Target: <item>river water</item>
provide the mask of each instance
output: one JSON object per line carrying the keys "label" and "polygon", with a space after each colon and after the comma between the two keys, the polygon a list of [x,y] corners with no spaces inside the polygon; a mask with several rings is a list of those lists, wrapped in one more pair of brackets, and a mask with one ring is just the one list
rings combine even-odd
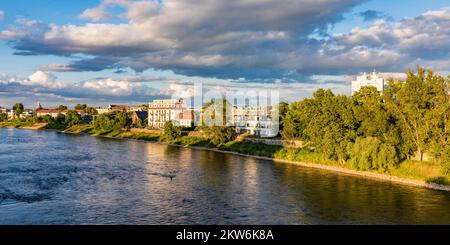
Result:
{"label": "river water", "polygon": [[332,172],[214,152],[135,141],[98,138],[82,135],[69,135],[48,131],[32,131],[0,128],[0,224],[450,224],[450,193],[378,181]]}

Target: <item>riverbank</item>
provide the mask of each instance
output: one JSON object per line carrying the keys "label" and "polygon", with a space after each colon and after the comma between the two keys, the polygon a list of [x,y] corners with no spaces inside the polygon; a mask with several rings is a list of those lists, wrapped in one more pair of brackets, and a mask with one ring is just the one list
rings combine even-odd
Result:
{"label": "riverbank", "polygon": [[[96,130],[90,125],[77,125],[64,130],[56,130],[59,132],[70,134],[86,134],[92,136],[119,139],[126,139],[151,142],[181,147],[187,147],[199,150],[204,150],[237,155],[241,156],[273,161],[277,163],[293,164],[302,166],[331,171],[367,178],[415,186],[423,187],[437,190],[450,191],[450,176],[442,176],[439,172],[439,167],[434,164],[427,162],[407,161],[402,163],[399,168],[393,170],[389,173],[381,173],[370,171],[361,171],[350,169],[350,166],[322,158],[319,154],[303,149],[285,148],[281,146],[247,142],[239,138],[219,147],[216,147],[203,138],[194,136],[183,136],[174,140],[167,139],[159,131],[153,130],[131,129],[133,130],[117,130],[105,132]],[[35,125],[34,127],[30,126],[19,127],[19,128],[36,129],[42,129],[45,127]]]}

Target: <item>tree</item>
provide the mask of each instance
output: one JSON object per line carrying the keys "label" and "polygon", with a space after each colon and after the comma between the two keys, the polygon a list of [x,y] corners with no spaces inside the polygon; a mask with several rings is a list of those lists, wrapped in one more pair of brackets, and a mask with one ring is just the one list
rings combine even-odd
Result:
{"label": "tree", "polygon": [[130,115],[126,112],[117,112],[115,116],[115,128],[118,129],[129,128],[131,124],[131,119]]}
{"label": "tree", "polygon": [[78,104],[75,106],[75,110],[83,110],[87,109],[87,104]]}
{"label": "tree", "polygon": [[65,116],[64,124],[68,126],[69,127],[79,124],[81,124],[83,121],[81,115],[74,111],[68,111]]}
{"label": "tree", "polygon": [[279,121],[279,125],[280,135],[284,127],[284,121],[289,110],[289,104],[285,102],[280,102],[275,108],[276,112],[278,113]]}
{"label": "tree", "polygon": [[64,105],[60,105],[55,109],[60,110],[67,110],[68,108],[68,107]]}
{"label": "tree", "polygon": [[[431,70],[426,71],[423,67],[417,66],[417,74],[410,70],[407,73],[407,79],[402,83],[392,86],[392,91],[388,91],[386,99],[386,106],[398,121],[401,128],[403,137],[406,141],[411,142],[411,150],[416,152],[422,161],[424,152],[430,149],[433,130],[442,118],[436,115],[441,114],[445,119],[446,112],[440,111],[439,107],[443,106],[444,108],[448,107],[448,91],[444,87],[444,79],[440,76],[435,75]],[[408,154],[412,156],[412,151]]]}
{"label": "tree", "polygon": [[304,100],[300,102],[295,102],[291,104],[287,111],[285,116],[282,120],[283,126],[281,130],[281,134],[282,138],[287,140],[300,139],[305,139],[304,130],[307,125],[307,120],[303,114],[307,109],[302,107],[309,106],[309,102],[312,100]]}
{"label": "tree", "polygon": [[7,121],[8,119],[8,115],[5,113],[0,113],[0,122]]}
{"label": "tree", "polygon": [[236,137],[236,133],[234,128],[232,127],[220,126],[212,126],[210,127],[206,126],[201,128],[201,129],[211,143],[216,146],[221,146],[228,142],[233,141]]}
{"label": "tree", "polygon": [[88,107],[84,109],[84,112],[90,115],[98,115],[98,111],[94,108],[92,107]]}
{"label": "tree", "polygon": [[404,144],[405,140],[403,139],[401,129],[398,125],[398,122],[395,118],[386,108],[383,97],[379,91],[374,87],[370,86],[361,88],[362,89],[352,96],[353,102],[353,110],[357,124],[357,135],[362,138],[375,137],[383,143],[387,144],[395,148],[396,156],[397,158],[402,159],[406,158],[408,154],[408,146]]}
{"label": "tree", "polygon": [[15,113],[16,117],[19,117],[24,111],[24,107],[22,103],[17,103],[13,105],[14,115]]}
{"label": "tree", "polygon": [[398,158],[395,147],[391,145],[384,143],[377,138],[373,137],[368,137],[366,138],[357,138],[354,144],[349,145],[350,151],[350,162],[353,168],[359,170],[377,170],[381,172],[385,172],[390,170],[394,168],[398,165],[400,159]]}
{"label": "tree", "polygon": [[178,127],[174,125],[171,121],[166,121],[164,125],[164,135],[170,139],[173,140],[181,136],[182,132],[182,131],[181,127]]}
{"label": "tree", "polygon": [[202,109],[203,113],[202,120],[202,125],[209,126],[226,126],[231,124],[231,110],[232,106],[227,100],[221,99],[212,99],[212,100],[204,104]]}
{"label": "tree", "polygon": [[284,137],[294,136],[311,144],[312,147],[323,154],[326,158],[338,160],[343,164],[348,157],[347,147],[349,143],[354,142],[356,135],[357,122],[352,111],[352,101],[348,97],[340,95],[336,96],[329,90],[319,89],[312,98],[305,99],[297,103],[293,103],[286,117],[285,125],[285,129],[283,133]]}

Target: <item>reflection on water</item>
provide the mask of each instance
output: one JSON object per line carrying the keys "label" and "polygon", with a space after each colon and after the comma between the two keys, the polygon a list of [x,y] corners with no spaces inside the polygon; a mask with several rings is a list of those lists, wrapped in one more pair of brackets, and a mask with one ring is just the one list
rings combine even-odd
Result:
{"label": "reflection on water", "polygon": [[450,193],[375,181],[331,172],[207,151],[194,150],[151,143],[108,139],[69,135],[43,131],[38,132],[12,129],[0,129],[0,224],[450,224]]}

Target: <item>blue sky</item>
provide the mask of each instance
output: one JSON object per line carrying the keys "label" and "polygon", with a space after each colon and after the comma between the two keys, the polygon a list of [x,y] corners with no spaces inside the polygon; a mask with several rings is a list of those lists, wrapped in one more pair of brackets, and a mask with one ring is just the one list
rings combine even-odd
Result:
{"label": "blue sky", "polygon": [[204,81],[214,86],[270,86],[282,84],[281,93],[289,102],[311,95],[318,87],[330,88],[337,93],[349,94],[349,78],[361,72],[376,69],[387,74],[399,74],[419,63],[445,74],[449,73],[450,7],[449,1],[438,0],[428,1],[346,0],[342,1],[326,0],[316,3],[299,0],[284,5],[278,1],[210,1],[204,5],[192,0],[144,1],[108,0],[104,1],[18,0],[13,1],[5,0],[0,3],[0,70],[0,105],[7,106],[21,99],[29,106],[39,100],[50,105],[84,102],[101,105],[109,103],[143,103],[155,98],[165,97],[188,91],[181,85],[194,81]]}

